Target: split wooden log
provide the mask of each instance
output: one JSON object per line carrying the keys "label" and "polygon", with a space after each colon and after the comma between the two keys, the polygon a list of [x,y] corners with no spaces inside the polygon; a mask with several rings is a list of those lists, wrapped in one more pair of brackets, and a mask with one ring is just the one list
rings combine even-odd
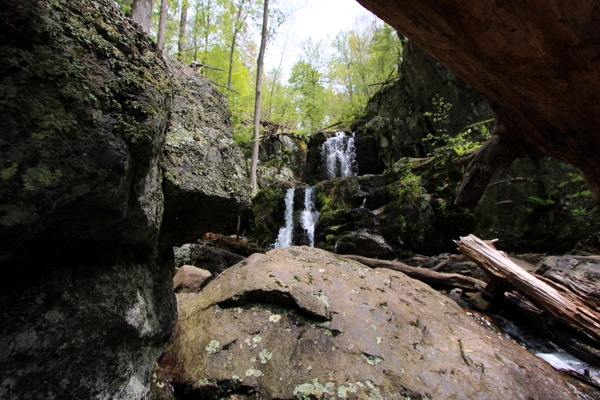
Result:
{"label": "split wooden log", "polygon": [[374,259],[355,255],[336,255],[339,257],[357,261],[371,268],[386,268],[401,272],[412,278],[423,282],[431,286],[436,289],[444,289],[459,288],[468,291],[483,291],[486,287],[487,283],[474,278],[457,274],[436,272],[429,269],[412,267],[400,262]]}
{"label": "split wooden log", "polygon": [[457,241],[459,251],[475,262],[489,275],[492,282],[500,282],[504,285],[510,285],[537,306],[551,314],[556,319],[577,329],[595,342],[600,344],[600,314],[592,303],[572,292],[566,287],[560,284],[541,277],[537,277],[525,271],[513,262],[506,254],[495,249],[491,243],[481,240],[472,234]]}

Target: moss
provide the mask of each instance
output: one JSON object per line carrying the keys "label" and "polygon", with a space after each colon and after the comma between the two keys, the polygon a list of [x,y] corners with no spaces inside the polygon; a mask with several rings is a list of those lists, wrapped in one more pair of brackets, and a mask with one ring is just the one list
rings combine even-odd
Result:
{"label": "moss", "polygon": [[3,169],[0,171],[0,175],[1,179],[5,181],[9,179],[14,175],[16,174],[18,167],[18,163],[13,163],[10,167]]}
{"label": "moss", "polygon": [[61,170],[57,169],[52,172],[49,167],[43,165],[32,168],[28,168],[23,176],[24,188],[28,191],[32,191],[41,190],[50,187],[59,183],[62,176]]}

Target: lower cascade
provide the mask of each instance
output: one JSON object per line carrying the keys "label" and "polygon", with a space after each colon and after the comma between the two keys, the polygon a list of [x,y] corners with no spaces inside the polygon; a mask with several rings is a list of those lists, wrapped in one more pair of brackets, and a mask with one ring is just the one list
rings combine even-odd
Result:
{"label": "lower cascade", "polygon": [[357,175],[358,171],[358,166],[356,160],[356,156],[353,136],[348,136],[342,131],[336,133],[333,137],[329,138],[323,143],[321,151],[325,175],[325,179],[331,179],[337,177],[345,177]]}
{"label": "lower cascade", "polygon": [[314,237],[315,225],[320,215],[315,206],[315,187],[302,187],[297,190],[304,190],[304,209],[297,219],[297,223],[294,223],[294,199],[296,188],[291,188],[286,190],[285,200],[284,225],[280,228],[277,239],[272,247],[277,248],[283,248],[288,247],[294,244],[299,245],[308,245],[314,248]]}
{"label": "lower cascade", "polygon": [[320,215],[316,210],[314,199],[315,195],[315,187],[307,187],[305,190],[305,196],[304,200],[305,210],[301,213],[300,218],[300,222],[303,229],[304,229],[307,240],[310,247],[314,247],[314,235],[315,225]]}
{"label": "lower cascade", "polygon": [[288,247],[292,244],[293,226],[293,214],[294,196],[295,188],[290,188],[286,190],[285,203],[285,209],[284,218],[285,222],[283,227],[279,231],[277,239],[274,245],[274,248],[283,248]]}

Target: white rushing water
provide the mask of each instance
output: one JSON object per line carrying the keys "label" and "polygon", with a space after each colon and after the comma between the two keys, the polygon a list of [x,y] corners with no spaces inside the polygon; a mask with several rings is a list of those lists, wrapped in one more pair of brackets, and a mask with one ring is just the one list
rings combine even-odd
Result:
{"label": "white rushing water", "polygon": [[326,179],[331,179],[337,177],[346,177],[356,175],[358,171],[358,167],[356,161],[356,156],[353,136],[346,136],[344,132],[337,132],[334,136],[328,139],[322,146],[322,158]]}
{"label": "white rushing water", "polygon": [[290,188],[286,190],[285,201],[285,215],[284,213],[285,222],[284,226],[279,230],[278,237],[274,245],[274,248],[283,248],[288,247],[292,244],[293,226],[293,210],[294,194],[295,188]]}
{"label": "white rushing water", "polygon": [[315,187],[307,187],[305,190],[305,194],[304,203],[305,207],[304,211],[300,214],[300,220],[301,226],[305,232],[310,247],[314,247],[314,235],[315,225],[320,215],[316,210],[314,199]]}

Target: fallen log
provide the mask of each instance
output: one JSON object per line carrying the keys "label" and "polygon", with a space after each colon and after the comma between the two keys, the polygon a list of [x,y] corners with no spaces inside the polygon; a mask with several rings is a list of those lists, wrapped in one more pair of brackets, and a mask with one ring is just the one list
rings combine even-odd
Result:
{"label": "fallen log", "polygon": [[246,241],[226,236],[216,233],[209,232],[204,235],[204,239],[212,242],[218,247],[228,251],[232,253],[238,254],[242,256],[247,257],[254,253],[264,253],[267,251],[263,248],[252,244]]}
{"label": "fallen log", "polygon": [[401,272],[412,278],[425,283],[431,286],[435,289],[440,289],[459,288],[468,291],[483,291],[486,287],[486,283],[477,279],[470,277],[452,273],[442,273],[423,268],[412,267],[400,262],[374,259],[355,255],[336,255],[339,257],[360,262],[365,265],[372,268],[386,268]]}
{"label": "fallen log", "polygon": [[490,277],[492,284],[500,283],[504,286],[509,286],[515,289],[537,306],[551,314],[556,319],[576,329],[595,342],[600,344],[600,315],[595,307],[590,307],[593,303],[571,291],[561,284],[542,277],[537,277],[525,271],[512,261],[506,254],[495,249],[491,243],[481,240],[472,234],[457,241],[459,251],[478,264]]}

